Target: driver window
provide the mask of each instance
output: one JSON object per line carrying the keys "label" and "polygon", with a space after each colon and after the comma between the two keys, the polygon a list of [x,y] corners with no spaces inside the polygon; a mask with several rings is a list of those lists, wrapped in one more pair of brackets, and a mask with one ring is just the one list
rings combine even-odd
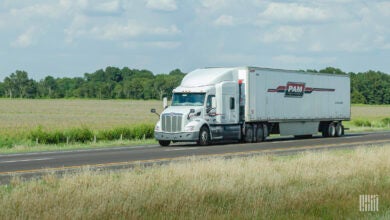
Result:
{"label": "driver window", "polygon": [[206,106],[206,111],[209,112],[212,108],[212,97],[215,97],[215,95],[209,95],[207,99]]}

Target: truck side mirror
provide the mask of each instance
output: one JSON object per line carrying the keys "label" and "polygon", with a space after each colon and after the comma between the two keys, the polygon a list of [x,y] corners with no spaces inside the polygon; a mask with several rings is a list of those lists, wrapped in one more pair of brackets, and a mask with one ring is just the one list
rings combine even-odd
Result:
{"label": "truck side mirror", "polygon": [[216,99],[217,98],[213,97],[211,99],[211,106],[214,110],[216,107]]}
{"label": "truck side mirror", "polygon": [[152,110],[151,108],[151,113],[153,113],[159,116],[161,116],[155,111],[157,110],[153,108]]}
{"label": "truck side mirror", "polygon": [[195,109],[190,109],[190,113],[189,111],[187,118],[189,120],[191,116],[191,114],[195,113]]}
{"label": "truck side mirror", "polygon": [[167,97],[164,97],[163,100],[163,109],[166,109],[168,106],[167,101]]}

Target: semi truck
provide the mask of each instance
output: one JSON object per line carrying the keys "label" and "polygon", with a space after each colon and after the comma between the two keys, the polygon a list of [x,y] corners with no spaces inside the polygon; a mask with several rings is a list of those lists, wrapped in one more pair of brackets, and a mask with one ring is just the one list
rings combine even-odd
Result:
{"label": "semi truck", "polygon": [[174,142],[196,142],[200,145],[207,145],[216,141],[228,141],[259,142],[263,141],[271,134],[279,134],[283,136],[309,137],[321,132],[323,137],[339,137],[344,135],[343,121],[350,120],[350,79],[348,75],[340,75],[276,69],[255,67],[236,67],[232,68],[207,68],[197,69],[187,74],[178,87],[173,90],[171,105],[168,106],[166,97],[163,102],[164,110],[160,115],[153,108],[151,112],[158,114],[160,118],[154,129],[154,136],[161,146],[167,146]]}

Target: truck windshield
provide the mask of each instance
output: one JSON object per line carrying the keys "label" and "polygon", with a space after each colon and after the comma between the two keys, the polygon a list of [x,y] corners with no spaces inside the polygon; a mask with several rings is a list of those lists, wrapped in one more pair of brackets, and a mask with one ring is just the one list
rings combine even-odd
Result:
{"label": "truck windshield", "polygon": [[173,96],[172,102],[172,106],[201,106],[204,104],[205,94],[206,93],[174,93]]}

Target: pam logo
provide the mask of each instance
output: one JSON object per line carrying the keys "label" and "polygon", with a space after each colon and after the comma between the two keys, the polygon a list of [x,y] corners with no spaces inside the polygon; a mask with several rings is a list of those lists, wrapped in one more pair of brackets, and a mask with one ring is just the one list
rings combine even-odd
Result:
{"label": "pam logo", "polygon": [[297,82],[288,82],[285,91],[285,97],[302,97],[305,91],[305,83]]}

